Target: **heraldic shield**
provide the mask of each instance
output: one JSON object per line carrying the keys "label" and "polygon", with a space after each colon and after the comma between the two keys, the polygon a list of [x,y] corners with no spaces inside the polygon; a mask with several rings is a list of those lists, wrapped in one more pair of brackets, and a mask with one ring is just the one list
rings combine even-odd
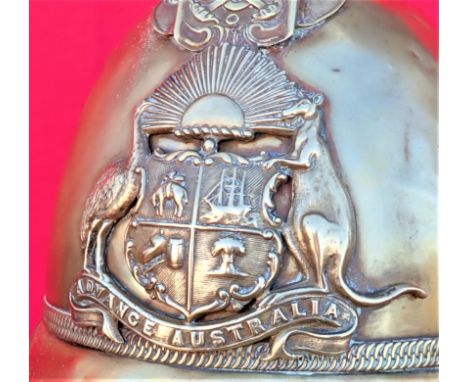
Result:
{"label": "heraldic shield", "polygon": [[195,153],[181,152],[170,161],[162,157],[152,156],[145,167],[147,180],[143,200],[128,229],[126,240],[126,255],[128,264],[137,280],[151,296],[167,305],[168,311],[190,322],[201,316],[223,310],[237,312],[268,288],[276,276],[283,247],[280,235],[261,216],[262,194],[273,171],[265,171],[260,162],[221,153],[214,153],[203,159]]}

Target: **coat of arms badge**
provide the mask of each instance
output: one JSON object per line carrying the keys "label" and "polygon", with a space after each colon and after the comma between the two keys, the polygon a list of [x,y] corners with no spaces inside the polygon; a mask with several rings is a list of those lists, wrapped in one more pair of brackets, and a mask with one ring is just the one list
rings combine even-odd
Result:
{"label": "coat of arms badge", "polygon": [[[360,291],[347,277],[348,261],[355,255],[357,226],[353,201],[338,163],[331,155],[331,139],[324,111],[328,96],[296,81],[285,72],[266,48],[292,37],[296,24],[312,23],[336,11],[342,2],[329,2],[314,18],[303,9],[297,10],[295,1],[195,1],[163,2],[166,14],[175,13],[172,23],[155,14],[155,26],[159,33],[172,35],[179,46],[194,52],[190,59],[159,84],[151,95],[136,106],[131,157],[106,169],[88,199],[82,221],[83,271],[70,290],[71,321],[78,329],[96,328],[100,334],[101,348],[116,352],[143,343],[141,354],[147,360],[198,367],[249,370],[292,370],[353,371],[358,355],[352,352],[354,335],[358,327],[361,307],[382,307],[403,296],[421,299],[426,297],[426,291],[411,283],[393,284],[377,290]],[[366,345],[362,348],[377,360],[379,352],[405,345],[424,353],[430,345],[416,339],[409,342],[391,341],[378,345]],[[110,239],[119,229],[120,247],[112,254],[122,270],[120,275],[113,274],[108,268]],[[369,360],[370,370],[379,366]],[[418,353],[422,363],[427,357]]]}

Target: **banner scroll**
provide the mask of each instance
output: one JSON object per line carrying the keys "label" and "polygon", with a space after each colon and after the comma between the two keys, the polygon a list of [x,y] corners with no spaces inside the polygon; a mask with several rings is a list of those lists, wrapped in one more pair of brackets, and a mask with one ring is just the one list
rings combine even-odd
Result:
{"label": "banner scroll", "polygon": [[295,290],[294,294],[282,293],[273,293],[260,303],[255,311],[232,318],[215,321],[186,324],[176,319],[169,319],[167,315],[150,312],[132,303],[119,288],[110,281],[102,281],[90,275],[82,275],[73,285],[70,300],[73,318],[79,326],[97,326],[103,333],[116,342],[123,342],[116,323],[120,322],[141,336],[158,345],[178,350],[197,351],[209,351],[215,349],[229,349],[253,343],[273,336],[270,357],[275,358],[283,352],[291,356],[302,349],[340,353],[347,350],[350,338],[357,325],[357,314],[349,304],[333,295],[325,294],[310,288]]}

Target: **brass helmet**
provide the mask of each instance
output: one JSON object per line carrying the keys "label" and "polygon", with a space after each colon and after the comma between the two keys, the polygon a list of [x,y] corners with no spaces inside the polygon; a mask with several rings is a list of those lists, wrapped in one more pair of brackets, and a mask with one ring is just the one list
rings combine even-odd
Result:
{"label": "brass helmet", "polygon": [[326,373],[430,372],[438,369],[437,207],[437,66],[434,60],[398,19],[370,2],[335,0],[226,0],[164,0],[156,8],[154,14],[139,26],[96,88],[87,107],[59,198],[43,321],[31,344],[31,377],[103,377],[184,376],[186,372],[162,365],[217,371],[288,372],[301,374]]}

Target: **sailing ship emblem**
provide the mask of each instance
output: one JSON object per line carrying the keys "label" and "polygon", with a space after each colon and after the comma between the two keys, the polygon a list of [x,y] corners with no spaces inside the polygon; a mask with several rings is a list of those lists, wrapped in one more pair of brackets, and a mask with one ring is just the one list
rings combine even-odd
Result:
{"label": "sailing ship emblem", "polygon": [[250,196],[245,193],[246,172],[233,168],[224,168],[219,182],[211,190],[203,200],[210,210],[202,215],[200,219],[203,223],[210,223],[212,224],[219,223],[231,225],[253,225],[252,218],[249,219],[252,208]]}

